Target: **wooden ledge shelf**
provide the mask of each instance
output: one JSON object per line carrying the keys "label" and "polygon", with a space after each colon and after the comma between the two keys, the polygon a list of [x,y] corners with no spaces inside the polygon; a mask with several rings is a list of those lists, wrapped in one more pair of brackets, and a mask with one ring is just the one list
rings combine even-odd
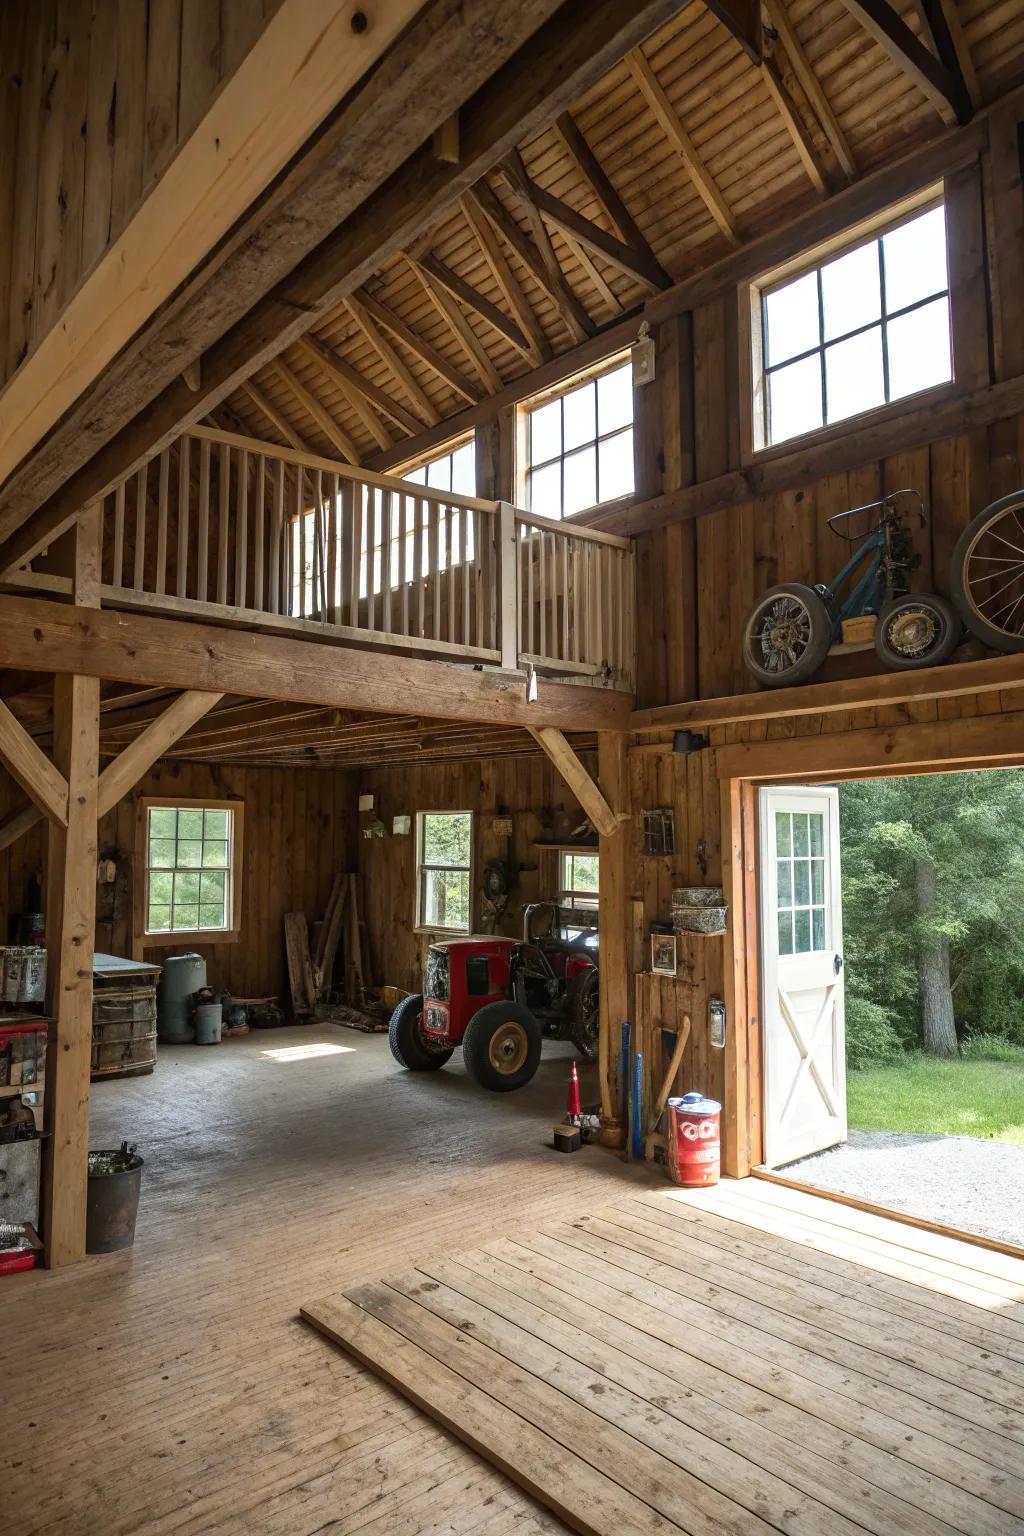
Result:
{"label": "wooden ledge shelf", "polygon": [[630,727],[638,735],[658,731],[714,726],[919,702],[962,695],[998,692],[1024,686],[1024,653],[1012,655],[993,655],[910,672],[888,672],[867,676],[667,705],[632,712]]}

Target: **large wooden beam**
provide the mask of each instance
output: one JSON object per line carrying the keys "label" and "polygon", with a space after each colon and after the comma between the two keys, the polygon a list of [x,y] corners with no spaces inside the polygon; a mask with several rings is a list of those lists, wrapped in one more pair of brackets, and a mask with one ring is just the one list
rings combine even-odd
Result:
{"label": "large wooden beam", "polygon": [[[49,464],[49,479],[37,475],[5,490],[0,510],[0,538],[6,542],[3,563],[22,562],[88,503],[149,455],[205,416],[251,374],[371,277],[387,257],[408,246],[426,222],[436,220],[524,137],[539,130],[678,9],[678,0],[640,0],[628,8],[618,0],[560,0],[518,0],[432,0],[424,14],[440,10],[459,38],[445,54],[411,27],[375,72],[371,88],[354,94],[323,141],[345,159],[345,175],[334,159],[330,195],[311,206],[303,183],[305,217],[330,220],[331,233],[267,293],[266,266],[275,260],[265,224],[246,248],[253,270],[248,283],[232,282],[210,317],[205,305],[209,284],[178,316],[194,346],[193,314],[222,338],[203,353],[199,392],[185,384],[180,331],[152,368],[125,380],[116,411],[104,412],[95,400],[64,444],[65,457]],[[457,166],[439,162],[421,137],[427,113],[436,126],[460,106],[460,160]],[[287,202],[281,209],[281,237],[294,262],[293,213]],[[396,150],[408,160],[394,175]],[[350,133],[339,136],[341,120],[347,116]],[[410,134],[422,147],[409,154]],[[372,117],[374,132],[368,143],[365,129]],[[377,112],[385,91],[387,114]],[[366,165],[375,189],[368,195]],[[304,223],[295,238],[309,234]]]}
{"label": "large wooden beam", "polygon": [[618,831],[618,820],[598,786],[592,778],[561,731],[552,727],[530,727],[530,733],[547,755],[599,834],[607,837],[612,836]]}
{"label": "large wooden beam", "polygon": [[98,815],[103,816],[118,803],[173,744],[177,741],[223,697],[223,693],[188,690],[173,702],[118,754],[98,777]]}
{"label": "large wooden beam", "polygon": [[66,778],[39,747],[4,702],[0,700],[0,758],[10,774],[45,816],[58,825],[66,826],[68,815],[68,784]]}
{"label": "large wooden beam", "polygon": [[480,391],[460,370],[396,315],[367,292],[361,291],[355,297],[361,312],[400,340],[414,355],[458,394],[472,404],[480,398]]}
{"label": "large wooden beam", "polygon": [[353,294],[347,298],[347,306],[366,339],[404,390],[419,416],[421,423],[429,427],[437,424],[440,420],[439,413],[417,380],[405,361],[378,327],[376,323]]}
{"label": "large wooden beam", "polygon": [[663,270],[629,210],[570,113],[564,113],[556,120],[556,128],[567,150],[580,172],[586,179],[606,215],[623,241],[636,250],[644,253],[659,271]]}
{"label": "large wooden beam", "polygon": [[104,610],[84,612],[41,599],[3,598],[5,623],[0,627],[0,664],[47,672],[70,668],[93,677],[173,688],[190,688],[199,680],[207,691],[388,713],[408,713],[412,706],[420,715],[443,719],[466,719],[510,725],[550,724],[564,730],[625,729],[631,696],[617,691],[540,681],[538,700],[528,703],[525,678],[334,646],[317,641],[268,636],[250,631]]}
{"label": "large wooden beam", "polygon": [[348,0],[282,0],[277,11],[125,229],[88,277],[60,319],[10,381],[0,407],[0,484],[226,234],[420,9],[422,0],[374,0],[372,26],[355,29]]}
{"label": "large wooden beam", "polygon": [[[69,671],[74,661],[70,651],[53,668],[53,760],[69,786],[67,824],[51,823],[48,835],[46,892],[47,1012],[52,1023],[47,1050],[42,1192],[43,1230],[46,1264],[53,1269],[84,1257],[85,1243],[92,1021],[93,959],[96,914],[97,814],[100,678]],[[98,611],[101,544],[99,507],[85,513],[55,555],[71,580],[71,604],[61,610],[71,625]]]}
{"label": "large wooden beam", "polygon": [[765,8],[772,28],[791,65],[793,72],[803,89],[808,101],[831,145],[847,179],[851,181],[858,175],[856,163],[845,134],[800,41],[789,15],[785,0],[764,0]]}
{"label": "large wooden beam", "polygon": [[371,404],[375,406],[411,435],[418,433],[422,423],[378,386],[363,376],[342,357],[328,348],[315,337],[307,336],[300,339],[297,345],[320,369],[343,394],[355,391]]}
{"label": "large wooden beam", "polygon": [[891,59],[922,90],[946,123],[965,122],[972,116],[973,107],[960,70],[951,71],[921,40],[909,27],[889,0],[843,0],[844,4]]}
{"label": "large wooden beam", "polygon": [[552,356],[551,347],[515,273],[506,259],[494,228],[484,213],[475,191],[469,190],[462,200],[463,213],[480,246],[493,277],[527,341],[528,355],[533,364],[539,364]]}
{"label": "large wooden beam", "polygon": [[44,814],[35,803],[31,802],[26,806],[8,815],[0,825],[0,852],[11,846],[33,827],[38,825],[45,819]]}

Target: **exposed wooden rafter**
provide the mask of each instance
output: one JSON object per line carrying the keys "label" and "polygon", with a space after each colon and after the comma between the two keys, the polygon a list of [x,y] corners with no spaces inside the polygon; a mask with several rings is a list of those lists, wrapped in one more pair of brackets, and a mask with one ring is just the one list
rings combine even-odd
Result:
{"label": "exposed wooden rafter", "polygon": [[341,356],[312,335],[299,339],[296,345],[345,394],[353,390],[387,416],[409,434],[415,434],[422,424],[409,411],[376,385],[364,377]]}
{"label": "exposed wooden rafter", "polygon": [[[843,0],[844,4],[891,59],[922,91],[947,123],[967,122],[973,113],[971,99],[953,50],[947,62],[936,56],[909,26],[887,0]],[[940,6],[935,6],[935,15],[944,16]]]}
{"label": "exposed wooden rafter", "polygon": [[632,75],[653,114],[681,159],[710,212],[724,234],[736,245],[741,241],[734,219],[717,185],[705,166],[678,114],[672,105],[642,49],[638,47],[629,54],[628,61]]}
{"label": "exposed wooden rafter", "polygon": [[530,235],[525,233],[486,181],[481,181],[472,189],[478,204],[496,231],[522,263],[533,279],[555,306],[570,336],[576,341],[593,334],[596,329],[569,287],[556,261],[553,268],[545,263],[540,250]]}
{"label": "exposed wooden rafter", "polygon": [[551,761],[599,834],[605,837],[614,836],[618,830],[618,818],[608,803],[598,784],[594,781],[561,731],[555,728],[542,726],[537,728],[529,727],[530,733]]}
{"label": "exposed wooden rafter", "polygon": [[251,379],[242,386],[243,392],[255,407],[272,425],[290,446],[300,451],[306,451],[309,447],[296,432],[287,419],[268,399]]}
{"label": "exposed wooden rafter", "polygon": [[770,24],[807,98],[808,102],[829,142],[846,177],[851,181],[857,177],[858,169],[846,136],[800,41],[786,8],[786,0],[764,0],[765,10]]}
{"label": "exposed wooden rafter", "polygon": [[446,286],[433,277],[419,261],[407,253],[406,259],[440,314],[446,321],[471,361],[488,392],[495,393],[501,389],[503,382],[496,367],[457,303],[451,296]]}
{"label": "exposed wooden rafter", "polygon": [[346,301],[347,307],[365,337],[405,392],[419,416],[422,423],[428,426],[436,425],[440,419],[438,412],[404,360],[355,295],[350,295]]}
{"label": "exposed wooden rafter", "polygon": [[530,360],[536,365],[552,357],[551,348],[516,275],[506,258],[494,228],[484,212],[476,192],[471,188],[462,199],[463,212],[475,236],[495,281],[527,340]]}
{"label": "exposed wooden rafter", "polygon": [[570,113],[565,112],[556,119],[556,128],[567,151],[580,173],[586,180],[617,234],[630,248],[644,256],[651,270],[657,269],[667,278],[649,245],[619,194]]}
{"label": "exposed wooden rafter", "polygon": [[274,359],[271,367],[282,383],[316,424],[338,452],[352,464],[359,465],[361,461],[358,449],[355,443],[302,381],[298,379],[281,357]]}
{"label": "exposed wooden rafter", "polygon": [[385,450],[392,446],[393,439],[374,409],[374,405],[356,381],[360,376],[346,364],[344,370],[335,365],[330,353],[319,344],[307,337],[297,339],[295,346],[331,383],[350,407],[358,416],[378,446]]}
{"label": "exposed wooden rafter", "polygon": [[455,273],[447,265],[431,254],[425,254],[418,258],[418,264],[435,282],[446,288],[451,295],[476,313],[501,336],[525,357],[530,358],[532,354],[527,336],[516,322],[508,317],[494,304]]}
{"label": "exposed wooden rafter", "polygon": [[458,394],[471,404],[476,403],[480,397],[479,388],[473,385],[459,369],[395,314],[362,289],[356,296],[363,311],[379,324],[388,330]]}
{"label": "exposed wooden rafter", "polygon": [[784,81],[774,58],[766,56],[763,66],[764,79],[810,180],[820,195],[825,196],[828,191],[828,178],[814,142]]}
{"label": "exposed wooden rafter", "polygon": [[604,230],[560,199],[543,189],[530,178],[520,155],[516,152],[502,163],[502,171],[513,190],[521,199],[562,233],[571,237],[591,252],[617,267],[652,291],[659,291],[671,285],[671,280],[646,246],[642,249],[636,249]]}

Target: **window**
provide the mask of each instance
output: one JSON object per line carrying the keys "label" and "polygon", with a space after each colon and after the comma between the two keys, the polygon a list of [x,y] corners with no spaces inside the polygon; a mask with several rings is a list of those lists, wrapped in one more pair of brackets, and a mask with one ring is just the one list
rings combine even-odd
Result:
{"label": "window", "polygon": [[566,849],[560,852],[560,905],[573,908],[597,908],[599,881],[599,855],[592,852],[583,853]]}
{"label": "window", "polygon": [[874,238],[856,244],[821,265],[756,290],[760,309],[755,373],[757,446],[772,446],[952,379],[945,216],[942,204],[911,215]]}
{"label": "window", "polygon": [[629,493],[634,489],[633,446],[633,399],[631,362],[627,361],[596,377],[569,388],[555,398],[525,410],[526,446],[525,493],[527,510],[556,520]]}
{"label": "window", "polygon": [[825,950],[827,941],[826,928],[824,839],[824,816],[819,813],[776,812],[776,843],[778,942],[780,955],[804,954]]}
{"label": "window", "polygon": [[143,931],[146,936],[165,935],[172,941],[184,934],[226,934],[233,933],[238,863],[240,807],[216,803],[148,801],[142,804],[145,866],[145,884],[143,904]]}
{"label": "window", "polygon": [[417,817],[417,927],[434,931],[470,932],[471,926],[472,854],[472,815],[468,812],[420,813]]}

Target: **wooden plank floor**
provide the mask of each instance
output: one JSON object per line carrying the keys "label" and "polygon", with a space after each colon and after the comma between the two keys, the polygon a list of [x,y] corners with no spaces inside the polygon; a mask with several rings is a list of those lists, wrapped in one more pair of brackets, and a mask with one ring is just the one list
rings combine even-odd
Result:
{"label": "wooden plank floor", "polygon": [[759,1181],[749,1180],[708,1191],[630,1190],[598,1212],[418,1263],[303,1306],[305,1318],[541,1500],[573,1529],[598,1536],[758,1536],[775,1530],[798,1536],[953,1536],[1007,1536],[1024,1531],[1024,1261]]}
{"label": "wooden plank floor", "polygon": [[[439,1074],[411,1074],[396,1067],[384,1037],[330,1026],[255,1032],[212,1049],[161,1046],[154,1076],[93,1084],[92,1146],[137,1140],[146,1162],[136,1247],[62,1270],[0,1277],[0,1536],[455,1536],[559,1536],[561,1522],[370,1372],[304,1326],[297,1314],[301,1299],[453,1247],[480,1244],[515,1221],[528,1230],[605,1204],[625,1189],[655,1187],[657,1175],[591,1147],[570,1158],[550,1150],[550,1127],[564,1109],[570,1048],[552,1043],[532,1084],[513,1096],[482,1093],[454,1061]],[[596,1093],[594,1069],[584,1067],[584,1098]]]}

